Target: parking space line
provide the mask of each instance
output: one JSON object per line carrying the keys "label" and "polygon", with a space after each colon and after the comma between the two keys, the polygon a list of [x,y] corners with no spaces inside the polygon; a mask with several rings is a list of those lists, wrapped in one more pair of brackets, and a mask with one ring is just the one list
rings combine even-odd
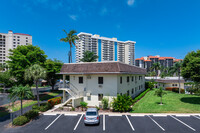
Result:
{"label": "parking space line", "polygon": [[105,131],[105,114],[103,114],[103,131]]}
{"label": "parking space line", "polygon": [[63,114],[66,116],[77,116],[79,114]]}
{"label": "parking space line", "polygon": [[152,118],[148,115],[147,115],[154,123],[164,131],[166,130]]}
{"label": "parking space line", "polygon": [[81,119],[83,116],[83,114],[82,114],[79,119],[76,125],[75,124],[74,130],[76,130],[76,127],[77,129],[79,122],[80,124]]}
{"label": "parking space line", "polygon": [[127,115],[125,115],[133,131],[135,131],[135,129],[134,128]]}
{"label": "parking space line", "polygon": [[170,116],[181,123],[194,131],[197,131],[195,129],[183,122],[177,118],[171,115]]}
{"label": "parking space line", "polygon": [[200,119],[200,117],[198,117],[194,115],[191,115],[194,117],[198,119]]}
{"label": "parking space line", "polygon": [[120,114],[109,114],[109,116],[123,116]]}
{"label": "parking space line", "polygon": [[57,118],[48,125],[45,129],[46,131],[58,118],[63,114],[60,114]]}

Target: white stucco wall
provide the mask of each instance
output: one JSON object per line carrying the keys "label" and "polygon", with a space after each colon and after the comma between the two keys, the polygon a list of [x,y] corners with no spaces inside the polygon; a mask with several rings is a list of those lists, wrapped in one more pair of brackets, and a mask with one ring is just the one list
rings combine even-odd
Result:
{"label": "white stucco wall", "polygon": [[[127,94],[128,89],[129,91],[129,95],[133,97],[136,96],[145,89],[145,80],[144,75],[71,75],[70,76],[71,89],[74,86],[79,90],[84,92],[83,102],[84,101],[88,103],[88,106],[97,106],[101,105],[101,101],[98,100],[98,94],[103,94],[103,97],[105,97],[109,98],[109,102],[111,102],[113,98],[117,96],[117,94]],[[99,85],[98,82],[98,77],[103,77],[103,84]],[[83,77],[83,82],[81,85],[79,82],[79,77]],[[122,76],[122,84],[120,84],[120,77]],[[129,83],[127,83],[127,76],[129,76]],[[132,95],[132,88],[134,89],[134,93]],[[139,80],[139,76],[142,76],[142,79]],[[132,76],[134,76],[134,81],[132,81]],[[135,80],[135,78],[136,76],[137,80]],[[140,89],[139,91],[139,87],[140,85]]]}
{"label": "white stucco wall", "polygon": [[[158,83],[157,86],[157,88],[162,87],[164,88],[169,87],[179,87],[179,83]],[[184,89],[184,83],[180,83],[180,88],[183,89]],[[173,86],[173,84],[176,84],[178,86]]]}

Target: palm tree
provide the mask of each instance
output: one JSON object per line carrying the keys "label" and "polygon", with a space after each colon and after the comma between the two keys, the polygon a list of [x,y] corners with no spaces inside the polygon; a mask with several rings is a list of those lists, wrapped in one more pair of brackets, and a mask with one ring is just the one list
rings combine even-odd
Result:
{"label": "palm tree", "polygon": [[26,86],[16,86],[11,89],[11,93],[9,95],[9,99],[10,97],[11,101],[15,101],[19,98],[21,102],[21,116],[23,113],[23,99],[28,98],[32,98],[33,96],[32,92],[30,87]]}
{"label": "palm tree", "polygon": [[29,67],[29,68],[25,70],[25,74],[24,76],[26,80],[31,80],[33,79],[36,85],[37,96],[38,106],[40,106],[39,99],[38,84],[38,83],[41,78],[45,78],[46,76],[46,70],[44,68],[37,64],[35,64]]}
{"label": "palm tree", "polygon": [[161,97],[161,100],[160,105],[164,104],[162,103],[162,99],[163,95],[167,94],[168,93],[164,92],[163,88],[161,87],[156,90],[154,95],[159,96],[157,97]]}
{"label": "palm tree", "polygon": [[154,62],[151,68],[153,70],[155,70],[156,74],[156,80],[158,75],[158,70],[160,70],[161,66],[159,62],[156,62],[155,64]]}
{"label": "palm tree", "polygon": [[95,55],[95,53],[90,51],[85,51],[83,54],[83,58],[79,60],[81,61],[84,62],[95,62],[98,57],[99,56]]}
{"label": "palm tree", "polygon": [[179,89],[179,94],[180,92],[180,74],[181,70],[182,62],[178,61],[180,62],[176,62],[170,69],[170,72],[173,76],[174,74],[178,75]]}
{"label": "palm tree", "polygon": [[77,49],[77,45],[75,43],[75,41],[79,39],[80,38],[76,35],[74,34],[77,33],[75,30],[71,30],[68,34],[65,30],[62,30],[66,33],[66,37],[64,38],[62,38],[59,40],[67,43],[67,41],[70,45],[70,50],[68,54],[69,58],[69,63],[73,62],[72,61],[72,49],[73,45],[76,46],[76,47]]}

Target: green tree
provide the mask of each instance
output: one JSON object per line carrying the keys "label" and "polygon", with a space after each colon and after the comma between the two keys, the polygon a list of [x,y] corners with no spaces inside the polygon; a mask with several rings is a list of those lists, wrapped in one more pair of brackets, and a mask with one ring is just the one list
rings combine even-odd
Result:
{"label": "green tree", "polygon": [[25,70],[31,66],[33,64],[38,64],[42,66],[46,60],[46,56],[43,50],[42,51],[39,47],[30,45],[20,45],[22,46],[18,46],[16,49],[10,50],[10,56],[8,56],[9,60],[10,61],[7,61],[9,68],[10,74],[14,77],[18,84],[22,84],[25,85],[27,84],[32,85],[33,83],[32,81],[28,80],[24,80],[24,74]]}
{"label": "green tree", "polygon": [[185,57],[182,64],[181,75],[187,80],[192,80],[192,81],[200,83],[200,50],[195,51],[197,52],[193,51],[188,53]]}
{"label": "green tree", "polygon": [[14,77],[13,79],[8,71],[4,71],[6,72],[0,72],[0,83],[3,84],[4,90],[5,92],[5,87],[10,87],[14,85],[15,84]]}
{"label": "green tree", "polygon": [[117,97],[115,98],[113,98],[112,106],[114,111],[124,112],[127,111],[128,111],[132,108],[130,107],[133,103],[133,101],[131,97],[124,94],[125,95],[117,95]]}
{"label": "green tree", "polygon": [[151,68],[153,70],[155,70],[156,74],[156,80],[157,78],[159,69],[160,71],[161,66],[159,62],[156,62],[155,64],[154,62]]}
{"label": "green tree", "polygon": [[108,107],[109,102],[109,98],[103,98],[101,102],[102,102],[103,106],[103,109],[107,109]]}
{"label": "green tree", "polygon": [[37,96],[38,106],[40,106],[39,99],[38,84],[39,80],[43,78],[46,78],[46,70],[44,68],[37,64],[35,64],[29,67],[29,68],[25,70],[25,74],[24,76],[26,80],[34,80],[34,81],[36,85]]}
{"label": "green tree", "polygon": [[75,30],[71,30],[68,34],[64,29],[63,31],[65,32],[66,36],[65,38],[62,38],[59,40],[70,44],[70,50],[68,55],[69,57],[69,63],[72,63],[72,49],[73,45],[77,47],[75,43],[75,41],[79,39],[80,38],[76,35],[74,34],[77,33]]}
{"label": "green tree", "polygon": [[83,53],[83,58],[79,60],[81,61],[84,62],[95,62],[97,60],[98,56],[94,54],[96,53],[90,51],[86,51]]}
{"label": "green tree", "polygon": [[161,98],[161,101],[160,103],[162,106],[163,102],[162,104],[162,99],[163,95],[167,94],[163,89],[161,86],[160,88],[159,88],[156,90],[154,95],[155,95]]}
{"label": "green tree", "polygon": [[61,61],[54,59],[55,60],[48,59],[47,61],[46,59],[45,66],[45,67],[47,71],[47,79],[48,83],[52,86],[52,90],[54,90],[54,86],[55,86],[57,80],[61,78],[61,75],[56,74],[59,73],[63,64]]}
{"label": "green tree", "polygon": [[180,75],[181,77],[180,73],[181,75],[181,70],[182,62],[178,61],[180,62],[176,62],[170,69],[170,73],[174,75],[175,73],[178,77],[179,87],[179,94],[181,90],[180,85]]}
{"label": "green tree", "polygon": [[8,65],[4,64],[0,64],[0,72],[1,72],[5,71],[8,67]]}
{"label": "green tree", "polygon": [[28,99],[33,97],[33,95],[30,87],[26,86],[23,86],[19,85],[21,86],[16,86],[12,88],[11,89],[11,93],[9,95],[9,99],[10,97],[11,101],[15,101],[19,98],[21,102],[21,116],[23,113],[23,99],[28,98]]}

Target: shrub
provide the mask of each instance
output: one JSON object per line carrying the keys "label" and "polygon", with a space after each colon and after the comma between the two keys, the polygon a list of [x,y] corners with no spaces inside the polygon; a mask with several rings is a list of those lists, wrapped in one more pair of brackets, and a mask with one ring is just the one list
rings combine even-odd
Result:
{"label": "shrub", "polygon": [[146,90],[141,93],[139,94],[141,95],[139,95],[133,99],[133,103],[137,102],[139,100],[149,91],[150,91],[150,88]]}
{"label": "shrub", "polygon": [[125,95],[118,95],[116,96],[118,97],[114,98],[113,99],[112,105],[113,111],[123,112],[128,111],[132,108],[130,107],[133,103],[133,101],[131,97],[124,94]]}
{"label": "shrub", "polygon": [[80,102],[80,104],[82,108],[86,108],[88,104],[89,103],[84,102]]}
{"label": "shrub", "polygon": [[60,104],[61,103],[61,99],[63,98],[60,97],[56,97],[54,98],[48,100],[49,105],[50,103],[52,107],[55,105]]}
{"label": "shrub", "polygon": [[154,88],[155,82],[147,81],[145,83],[145,89],[151,89],[152,90]]}
{"label": "shrub", "polygon": [[75,108],[73,107],[72,106],[71,111],[75,111]]}
{"label": "shrub", "polygon": [[29,119],[25,116],[19,116],[13,120],[13,125],[20,126],[26,124],[28,121],[29,123]]}
{"label": "shrub", "polygon": [[40,107],[37,105],[33,105],[32,108],[32,110],[40,110]]}
{"label": "shrub", "polygon": [[40,106],[40,107],[37,105],[33,105],[32,108],[33,110],[37,110],[43,112],[44,112],[52,108],[52,105],[49,103],[42,103]]}
{"label": "shrub", "polygon": [[165,90],[170,91],[172,91],[173,88],[177,88],[175,87],[166,87]]}
{"label": "shrub", "polygon": [[109,100],[108,98],[104,98],[102,99],[103,109],[107,109],[108,108]]}
{"label": "shrub", "polygon": [[[174,92],[179,93],[179,88],[172,88],[172,92]],[[180,89],[180,93],[185,94],[183,93],[185,93],[185,90],[184,89]]]}
{"label": "shrub", "polygon": [[98,110],[100,110],[100,107],[96,106],[94,107]]}
{"label": "shrub", "polygon": [[30,120],[38,116],[39,114],[38,110],[31,110],[27,112],[23,115],[26,117]]}

